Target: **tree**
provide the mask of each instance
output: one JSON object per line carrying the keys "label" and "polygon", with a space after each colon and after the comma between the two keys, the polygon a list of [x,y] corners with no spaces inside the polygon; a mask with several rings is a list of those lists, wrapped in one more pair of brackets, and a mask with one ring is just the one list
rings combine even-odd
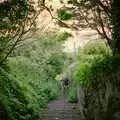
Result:
{"label": "tree", "polygon": [[111,36],[111,26],[112,28],[111,21],[111,15],[110,11],[111,7],[111,1],[109,0],[78,0],[80,1],[76,0],[77,1],[71,0],[73,1],[73,5],[77,7],[77,11],[79,11],[79,12],[78,16],[79,14],[78,20],[80,20],[80,22],[79,22],[80,24],[83,19],[84,21],[85,22],[87,27],[90,27],[95,30],[104,38],[106,38],[107,41],[110,46],[112,47],[110,42],[112,37]]}
{"label": "tree", "polygon": [[[80,24],[83,19],[87,24],[86,26],[90,27],[98,32],[102,37],[106,39],[108,44],[111,48],[113,51],[113,53],[119,53],[120,49],[120,36],[119,32],[120,22],[120,11],[119,13],[120,7],[120,0],[69,0],[72,1],[73,6],[77,6],[76,7],[79,12],[77,19],[81,21],[79,22]],[[70,3],[71,3],[71,2],[67,2]]]}
{"label": "tree", "polygon": [[18,44],[22,41],[23,41],[23,39],[28,32],[35,30],[36,24],[36,19],[40,13],[41,13],[44,8],[41,3],[41,0],[37,0],[35,3],[34,0],[2,0],[0,3],[0,64],[2,64],[7,58]]}

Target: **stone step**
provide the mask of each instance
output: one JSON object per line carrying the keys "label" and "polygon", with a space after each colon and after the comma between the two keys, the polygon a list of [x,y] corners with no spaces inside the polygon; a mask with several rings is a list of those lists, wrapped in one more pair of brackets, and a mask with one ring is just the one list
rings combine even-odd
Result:
{"label": "stone step", "polygon": [[80,113],[67,112],[56,112],[50,113],[52,112],[45,112],[47,113],[42,113],[42,115],[46,116],[44,115],[51,116],[52,114],[55,115],[70,115],[68,116],[75,115],[80,115]]}
{"label": "stone step", "polygon": [[67,102],[65,99],[61,98],[57,100],[55,100],[53,101],[48,104],[48,109],[43,111],[40,115],[41,117],[41,119],[39,120],[80,120],[80,113],[78,109],[78,105],[76,104],[72,104]]}
{"label": "stone step", "polygon": [[46,112],[51,112],[51,113],[56,111],[57,112],[72,112],[79,113],[79,110],[77,109],[71,109],[73,110],[69,109],[71,110],[67,109],[69,110],[56,109],[51,109],[48,111],[43,111],[43,113]]}
{"label": "stone step", "polygon": [[71,114],[73,113],[67,114],[63,114],[56,113],[52,114],[41,114],[41,116],[70,116],[68,117],[75,116],[81,116],[78,114]]}
{"label": "stone step", "polygon": [[77,115],[73,116],[68,116],[64,115],[62,116],[58,115],[60,116],[44,116],[40,117],[43,118],[40,120],[80,120],[80,116]]}

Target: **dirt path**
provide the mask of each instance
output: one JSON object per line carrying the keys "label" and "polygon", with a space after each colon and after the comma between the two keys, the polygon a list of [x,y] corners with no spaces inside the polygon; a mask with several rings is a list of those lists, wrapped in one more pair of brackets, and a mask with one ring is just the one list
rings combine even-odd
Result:
{"label": "dirt path", "polygon": [[42,112],[41,115],[41,119],[39,120],[80,120],[80,116],[79,111],[77,106],[78,105],[74,103],[74,104],[69,103],[63,98],[65,97],[61,97],[58,99],[53,101],[48,104],[48,109]]}

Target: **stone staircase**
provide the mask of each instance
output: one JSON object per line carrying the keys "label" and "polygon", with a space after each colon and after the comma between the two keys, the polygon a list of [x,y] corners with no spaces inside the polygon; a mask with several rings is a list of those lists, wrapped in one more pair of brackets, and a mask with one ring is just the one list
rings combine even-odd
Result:
{"label": "stone staircase", "polygon": [[39,120],[80,120],[80,114],[78,109],[77,104],[72,104],[67,102],[67,100],[66,102],[64,98],[60,98],[57,100],[53,101],[48,104],[48,109],[43,111],[40,116],[41,116],[41,119]]}

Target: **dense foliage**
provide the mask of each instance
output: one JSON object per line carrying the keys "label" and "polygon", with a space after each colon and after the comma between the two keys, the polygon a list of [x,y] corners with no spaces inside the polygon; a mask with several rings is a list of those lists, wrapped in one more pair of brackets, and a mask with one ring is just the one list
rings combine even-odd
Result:
{"label": "dense foliage", "polygon": [[30,10],[30,6],[31,7],[29,3],[29,1],[25,0],[20,0],[22,1],[17,0],[14,0],[10,1],[3,1],[3,3],[0,3],[0,14],[1,12],[0,17],[0,29],[15,29],[21,26],[19,24],[27,14],[27,12],[31,11]]}
{"label": "dense foliage", "polygon": [[68,0],[68,4],[72,4],[73,6],[74,15],[75,19],[79,21],[77,25],[81,27],[90,27],[98,32],[98,34],[105,38],[108,44],[111,48],[112,49],[114,54],[117,53],[119,53],[120,49],[119,47],[120,45],[119,38],[120,38],[119,34],[120,18],[119,19],[120,13],[119,11],[120,7],[120,1],[118,0]]}
{"label": "dense foliage", "polygon": [[[113,56],[109,48],[98,42],[100,44],[96,45],[94,44],[96,43],[89,43],[81,50],[80,51],[78,55],[76,66],[73,73],[72,74],[73,81],[76,85],[77,87],[79,83],[79,86],[84,94],[85,95],[82,95],[79,93],[81,97],[81,101],[84,101],[80,107],[83,107],[83,109],[81,109],[84,114],[84,118],[87,120],[99,120],[103,119],[104,120],[108,119],[113,120],[113,119],[118,120],[120,119],[119,116],[119,114],[120,110],[118,106],[120,106],[119,101],[120,101],[119,94],[120,90],[119,85],[118,85],[120,81],[119,78],[120,72],[119,74],[120,68],[119,62],[120,58],[120,56],[119,55]],[[102,51],[100,51],[104,49],[104,52]],[[71,90],[70,92],[73,94]],[[94,45],[96,46],[91,46]]]}
{"label": "dense foliage", "polygon": [[61,42],[66,39],[65,33],[58,35],[54,34],[42,36],[40,38],[36,38],[36,40],[33,40],[33,43],[27,46],[22,46],[13,52],[12,57],[9,57],[8,62],[8,71],[1,69],[0,74],[0,80],[1,84],[0,89],[0,104],[2,104],[4,108],[6,119],[13,120],[28,120],[26,119],[33,120],[38,120],[39,118],[40,111],[47,105],[48,101],[54,99],[59,95],[57,85],[55,79],[56,75],[60,73],[64,64],[65,55],[61,52]]}
{"label": "dense foliage", "polygon": [[[55,99],[58,95],[58,90],[57,85],[55,79],[58,74],[60,74],[63,69],[64,62],[66,58],[65,54],[61,50],[61,43],[71,34],[65,33],[58,35],[49,33],[39,37],[27,43],[29,41],[24,42],[21,46],[17,46],[21,42],[27,33],[35,30],[36,24],[36,18],[44,8],[39,0],[35,3],[31,0],[6,0],[0,1],[0,84],[0,109],[2,105],[6,120],[39,120],[39,113],[46,105],[50,100]],[[119,53],[120,47],[120,37],[119,33],[120,19],[120,11],[119,13],[120,5],[120,0],[103,0],[79,0],[81,1],[74,0],[70,0],[69,3],[75,5],[75,14],[80,23],[81,18],[84,19],[87,24],[86,26],[96,30],[104,38],[106,38],[108,44],[112,49],[112,50],[102,42],[97,41],[95,42],[91,42],[84,46],[84,48],[79,50],[76,58],[72,58],[70,62],[75,64],[74,70],[70,71],[70,76],[72,80],[68,93],[68,101],[73,102],[82,101],[80,107],[82,107],[81,112],[86,120],[108,120],[120,120],[120,96],[119,98],[120,90],[119,86],[120,82],[119,78],[120,76],[120,64],[119,66],[120,56],[118,55],[112,56],[112,51],[115,53]],[[58,9],[58,17],[62,20],[69,20],[72,18],[73,14],[66,9]],[[79,92],[79,88],[82,88],[83,96],[79,99],[78,95],[82,95]],[[5,60],[9,57],[8,61]],[[19,48],[15,49],[16,46]]]}
{"label": "dense foliage", "polygon": [[0,3],[0,44],[2,45],[4,44],[5,46],[0,48],[1,49],[2,57],[0,57],[0,65],[2,65],[5,61],[7,58],[19,43],[23,40],[23,36],[27,34],[27,33],[32,31],[35,30],[36,26],[36,20],[38,16],[43,9],[42,4],[41,6],[41,1],[36,1],[36,2],[32,0],[2,0]]}
{"label": "dense foliage", "polygon": [[[37,95],[33,90],[32,92],[31,86],[27,86],[27,88],[31,89],[31,91],[26,90],[26,92],[23,92],[23,90],[18,82],[17,83],[14,77],[13,77],[2,69],[0,71],[0,83],[1,81],[0,88],[0,105],[1,103],[4,107],[5,117],[6,120],[19,120],[17,119],[21,120],[32,119],[30,120],[34,119],[38,119],[39,117],[38,113],[37,111],[39,110],[39,106],[36,97],[37,99]],[[33,106],[34,104],[34,108]]]}
{"label": "dense foliage", "polygon": [[58,10],[57,15],[58,13],[58,18],[60,18],[62,20],[70,20],[72,17],[72,12],[66,9],[61,8],[61,9]]}

